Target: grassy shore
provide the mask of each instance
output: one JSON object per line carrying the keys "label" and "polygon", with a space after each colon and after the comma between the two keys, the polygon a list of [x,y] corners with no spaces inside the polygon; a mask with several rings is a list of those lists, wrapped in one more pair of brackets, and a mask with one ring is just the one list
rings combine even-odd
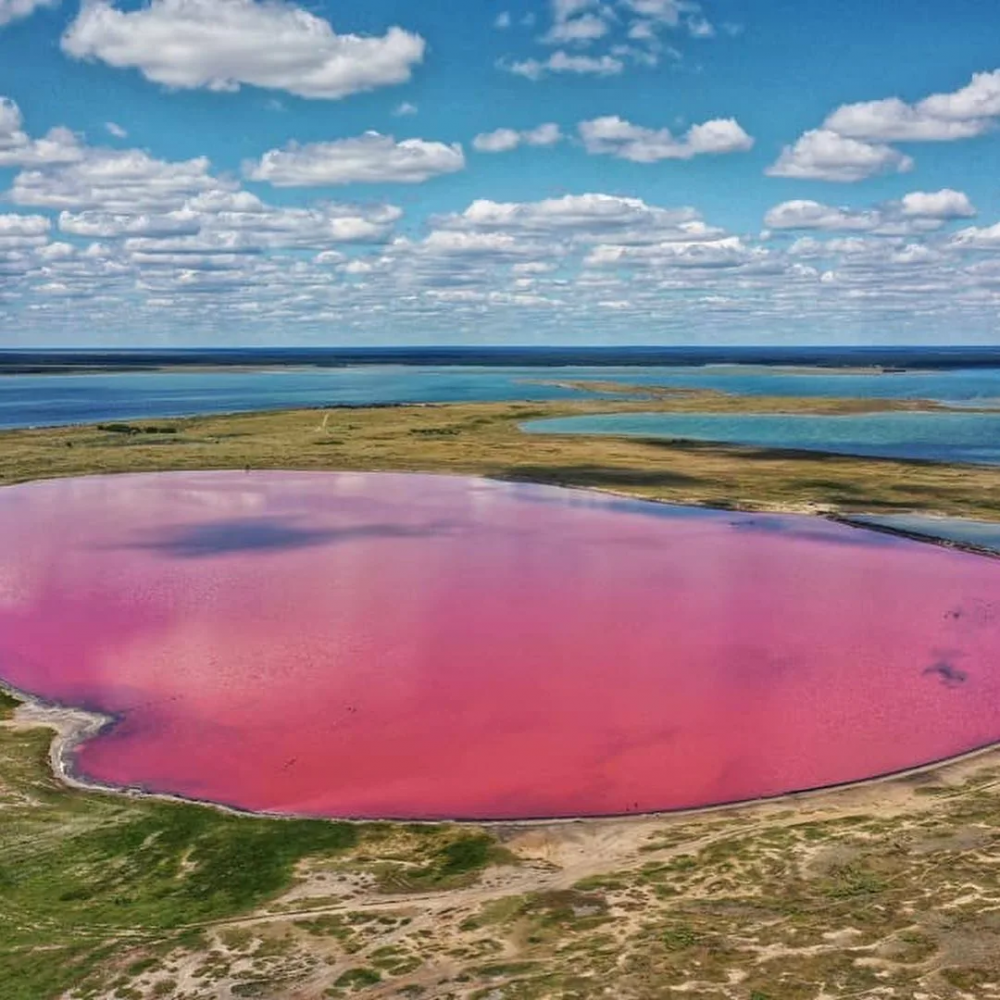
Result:
{"label": "grassy shore", "polygon": [[[724,1000],[1000,998],[1000,894],[1000,753],[858,788],[694,816],[526,826],[475,827],[278,820],[236,816],[208,807],[66,787],[51,773],[47,716],[0,692],[0,996],[7,1000],[232,1000],[325,1000],[412,997],[427,1000],[652,1000],[675,995]],[[517,427],[530,418],[628,410],[732,409],[836,413],[900,406],[879,401],[738,399],[711,393],[682,393],[641,400],[310,410],[3,433],[0,483],[66,475],[211,468],[403,470],[473,474],[600,488],[660,499],[753,509],[910,510],[1000,519],[1000,471],[631,439],[526,436]]]}
{"label": "grassy shore", "polygon": [[478,475],[610,490],[663,500],[760,510],[912,511],[1000,520],[1000,468],[880,460],[675,441],[602,437],[525,435],[518,424],[536,418],[630,411],[847,413],[920,408],[931,405],[874,400],[841,400],[731,397],[717,392],[675,393],[646,400],[536,403],[489,403],[291,411],[7,432],[0,434],[0,484],[67,475],[214,468],[272,468],[417,471]]}

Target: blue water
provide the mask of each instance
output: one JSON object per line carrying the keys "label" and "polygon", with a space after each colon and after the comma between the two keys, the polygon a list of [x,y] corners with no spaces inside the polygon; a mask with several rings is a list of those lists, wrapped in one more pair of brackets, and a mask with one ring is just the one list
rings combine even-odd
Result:
{"label": "blue water", "polygon": [[547,378],[536,369],[502,369],[373,366],[357,368],[188,371],[69,375],[14,375],[0,378],[0,427],[50,426],[105,421],[337,405],[581,398],[581,393],[567,389],[519,380]]}
{"label": "blue water", "polygon": [[953,518],[949,518],[907,514],[899,515],[851,515],[851,521],[862,524],[869,524],[906,532],[960,543],[969,544],[1000,553],[1000,523]]}
{"label": "blue water", "polygon": [[338,368],[278,367],[264,370],[224,369],[203,371],[131,372],[60,375],[9,375],[0,377],[0,427],[25,427],[314,406],[392,403],[581,399],[582,393],[545,382],[587,380],[719,390],[736,394],[790,396],[912,399],[927,398],[958,406],[995,405],[1000,396],[1000,368],[975,368],[859,374],[827,369],[807,371],[744,365],[688,367],[658,366],[478,366],[449,364],[445,365],[370,365]]}
{"label": "blue water", "polygon": [[1000,413],[930,412],[889,412],[846,416],[763,414],[671,414],[643,413],[547,419],[527,423],[523,429],[531,433],[620,435],[703,441],[874,457],[972,463],[1000,464]]}

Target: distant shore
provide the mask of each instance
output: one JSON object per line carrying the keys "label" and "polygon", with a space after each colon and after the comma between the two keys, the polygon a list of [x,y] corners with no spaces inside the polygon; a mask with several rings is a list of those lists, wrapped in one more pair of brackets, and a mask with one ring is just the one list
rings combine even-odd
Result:
{"label": "distant shore", "polygon": [[0,349],[0,374],[75,374],[205,368],[332,367],[371,365],[510,367],[610,366],[635,367],[653,366],[756,365],[790,368],[848,369],[890,372],[986,367],[1000,368],[1000,348],[989,346],[818,347],[727,346],[558,347],[514,346],[461,347],[437,346],[350,348],[74,349]]}

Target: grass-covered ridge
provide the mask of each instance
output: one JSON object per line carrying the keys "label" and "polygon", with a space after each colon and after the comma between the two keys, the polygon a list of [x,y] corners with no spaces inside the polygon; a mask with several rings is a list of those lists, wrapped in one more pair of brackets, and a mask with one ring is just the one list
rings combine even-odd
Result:
{"label": "grass-covered ridge", "polygon": [[518,424],[536,418],[625,411],[850,413],[883,409],[912,409],[931,404],[874,400],[738,397],[709,392],[679,392],[642,400],[541,403],[487,403],[315,410],[205,417],[147,423],[0,432],[0,484],[55,476],[212,468],[383,470],[470,474],[612,490],[656,499],[752,509],[830,509],[842,511],[914,511],[1000,520],[1000,468],[879,460],[686,442],[601,437],[526,435]]}

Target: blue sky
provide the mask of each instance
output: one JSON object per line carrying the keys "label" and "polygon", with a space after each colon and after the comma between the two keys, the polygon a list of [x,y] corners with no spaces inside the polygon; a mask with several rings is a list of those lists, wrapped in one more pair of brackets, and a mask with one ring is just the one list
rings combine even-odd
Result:
{"label": "blue sky", "polygon": [[0,346],[215,344],[891,342],[994,342],[1000,318],[1000,11],[981,0],[887,4],[809,0],[526,0],[467,5],[371,0],[366,4],[183,0],[131,4],[0,1]]}

